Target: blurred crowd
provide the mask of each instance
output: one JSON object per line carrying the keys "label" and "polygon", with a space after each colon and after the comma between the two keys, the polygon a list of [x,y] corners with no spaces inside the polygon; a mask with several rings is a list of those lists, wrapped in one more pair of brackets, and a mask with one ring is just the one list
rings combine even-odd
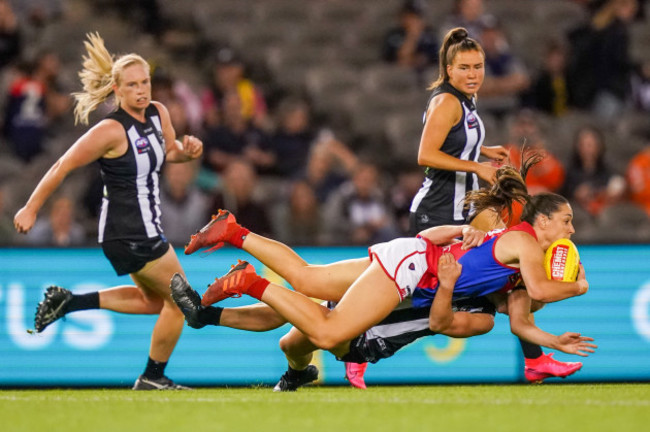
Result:
{"label": "blurred crowd", "polygon": [[[234,33],[211,38],[192,15],[175,15],[174,0],[0,0],[0,246],[93,246],[103,185],[95,167],[85,170],[55,197],[27,237],[14,234],[12,218],[45,170],[84,130],[72,124],[70,93],[79,89],[77,77],[84,31],[100,30],[108,45],[135,51],[142,46],[153,67],[153,98],[168,106],[177,135],[194,134],[204,141],[204,154],[201,163],[167,164],[163,176],[162,200],[163,226],[170,241],[178,248],[220,208],[229,208],[248,229],[293,245],[368,245],[406,234],[410,202],[423,180],[423,170],[405,147],[417,149],[428,84],[436,77],[439,44],[448,29],[462,25],[486,50],[486,78],[477,103],[487,128],[487,142],[509,147],[513,164],[519,161],[522,145],[543,151],[546,157],[528,174],[530,192],[551,191],[563,194],[573,203],[578,238],[585,242],[650,241],[650,31],[637,31],[649,27],[647,2],[640,0],[549,0],[577,19],[562,22],[553,32],[538,32],[521,42],[531,5],[548,0],[518,0],[392,1],[372,3],[373,8],[387,8],[382,21],[358,24],[359,29],[371,25],[379,36],[363,41],[364,59],[357,58],[365,70],[386,70],[409,78],[410,92],[421,95],[408,111],[408,128],[398,128],[397,136],[378,133],[395,122],[372,117],[363,128],[355,120],[355,109],[370,112],[375,108],[353,93],[358,82],[353,78],[337,104],[326,104],[326,93],[317,98],[308,88],[323,87],[324,79],[315,72],[291,78],[273,73],[273,62],[282,61],[282,43],[269,62],[261,61],[255,46],[243,50]],[[321,19],[342,20],[333,11],[351,6],[339,0],[312,0],[320,7]],[[227,3],[247,3],[216,0],[199,4],[202,15]],[[312,49],[309,38],[299,39],[303,53]],[[108,16],[114,23],[110,34],[103,30]],[[389,95],[388,85],[372,91]],[[318,65],[327,71],[329,64],[325,58]],[[402,110],[399,100],[400,88],[393,103]],[[72,34],[69,41],[51,39]],[[269,14],[275,2],[265,2]],[[342,77],[334,83],[343,88]],[[129,43],[137,37],[143,44]]]}

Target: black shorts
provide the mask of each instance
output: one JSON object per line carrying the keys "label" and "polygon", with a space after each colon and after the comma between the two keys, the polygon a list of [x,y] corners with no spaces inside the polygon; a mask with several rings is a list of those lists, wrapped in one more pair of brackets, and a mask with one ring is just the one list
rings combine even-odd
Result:
{"label": "black shorts", "polygon": [[[429,329],[428,322],[430,307],[414,308],[397,309],[392,312],[381,322],[361,335],[350,341],[350,351],[338,360],[351,363],[375,363],[381,359],[393,356],[398,350],[422,337],[436,334]],[[494,305],[484,297],[455,300],[451,303],[454,311],[489,314],[494,316],[496,312]],[[409,328],[403,332],[396,331],[391,329]],[[409,326],[403,326],[406,322]]]}
{"label": "black shorts", "polygon": [[422,215],[418,212],[411,212],[409,215],[409,236],[416,236],[422,231],[429,228],[444,225],[461,225],[467,223],[464,221],[453,221],[448,218],[442,219],[435,219],[431,214]]}
{"label": "black shorts", "polygon": [[396,350],[391,350],[383,343],[385,339],[376,339],[368,340],[365,332],[363,334],[350,341],[350,347],[349,352],[342,357],[336,359],[347,363],[375,363],[381,359],[391,357]]}
{"label": "black shorts", "polygon": [[140,270],[149,262],[161,257],[168,251],[170,244],[164,236],[157,237],[137,242],[126,240],[111,240],[102,242],[102,248],[104,253],[119,276],[134,273]]}

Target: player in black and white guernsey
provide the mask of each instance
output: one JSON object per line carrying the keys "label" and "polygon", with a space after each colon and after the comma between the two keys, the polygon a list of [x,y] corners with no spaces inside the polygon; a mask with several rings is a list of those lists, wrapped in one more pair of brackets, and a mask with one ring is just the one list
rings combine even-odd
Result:
{"label": "player in black and white guernsey", "polygon": [[485,129],[477,111],[476,96],[484,80],[484,52],[479,43],[469,37],[464,28],[455,28],[446,35],[440,51],[439,68],[439,78],[430,87],[432,91],[423,118],[424,125],[418,155],[418,165],[425,167],[425,181],[412,201],[410,227],[413,235],[429,227],[450,224],[460,225],[466,222],[468,214],[464,207],[465,193],[479,188],[478,178],[493,183],[497,167],[489,163],[479,163],[481,155],[500,164],[508,158],[508,152],[502,146],[484,147]]}
{"label": "player in black and white guernsey", "polygon": [[[424,115],[424,126],[419,149],[418,164],[425,167],[425,181],[411,203],[410,230],[413,235],[429,227],[451,224],[456,225],[465,223],[473,215],[467,214],[472,210],[464,208],[465,193],[479,189],[479,178],[492,184],[497,167],[510,157],[507,151],[502,146],[484,147],[485,129],[477,111],[477,95],[484,79],[484,52],[479,43],[468,36],[467,31],[461,27],[449,31],[444,39],[439,56],[439,77],[429,88],[433,90]],[[542,357],[543,352],[540,346],[520,340],[527,365],[526,375],[529,379],[528,362]],[[481,155],[493,162],[478,162]]]}
{"label": "player in black and white guernsey", "polygon": [[[480,155],[500,161],[507,159],[507,151],[502,147],[483,147],[485,129],[476,109],[476,95],[483,81],[484,73],[484,52],[479,43],[469,37],[464,28],[456,28],[447,32],[439,53],[439,77],[429,88],[432,92],[427,104],[423,119],[424,126],[419,146],[418,164],[424,167],[426,177],[422,186],[412,201],[410,211],[410,234],[415,235],[425,229],[441,225],[460,225],[466,223],[467,212],[464,208],[465,193],[479,188],[478,177],[492,183],[497,167],[477,162]],[[363,387],[363,376],[366,366],[346,362],[346,376],[353,385]],[[396,315],[396,319],[405,315]]]}
{"label": "player in black and white guernsey", "polygon": [[160,115],[155,105],[151,103],[144,112],[145,123],[141,122],[120,108],[106,117],[121,124],[127,139],[126,153],[118,158],[100,158],[99,162],[105,189],[99,224],[99,242],[127,239],[134,241],[143,241],[154,238],[160,239],[164,238],[161,223],[159,178],[161,168],[165,160],[165,146]]}
{"label": "player in black and white guernsey", "polygon": [[169,389],[186,389],[164,376],[164,370],[182,331],[184,317],[170,297],[169,281],[174,273],[183,272],[174,250],[167,241],[161,227],[159,180],[161,168],[165,162],[185,162],[201,157],[203,143],[195,137],[185,136],[182,142],[178,142],[166,106],[151,100],[151,84],[149,64],[137,54],[126,54],[115,59],[105,48],[103,40],[96,34],[89,34],[85,45],[89,56],[84,56],[83,69],[80,73],[84,91],[76,93],[75,120],[88,125],[88,115],[113,93],[117,104],[117,110],[99,122],[74,143],[70,148],[50,169],[41,180],[24,207],[17,212],[13,222],[18,232],[25,233],[31,229],[40,208],[71,171],[98,160],[105,187],[103,205],[99,223],[99,241],[105,254],[118,275],[130,274],[133,284],[81,295],[76,295],[64,288],[53,286],[47,289],[44,300],[39,304],[35,318],[35,330],[40,332],[53,322],[70,312],[101,308],[129,314],[160,314],[151,338],[148,361],[144,373],[135,381],[134,390]]}
{"label": "player in black and white guernsey", "polygon": [[[467,211],[464,207],[465,194],[469,191],[479,189],[478,176],[474,172],[452,171],[429,166],[424,169],[426,177],[422,186],[412,201],[411,209],[412,219],[411,224],[412,230],[419,231],[427,227],[452,223],[461,224],[467,220]],[[485,135],[485,128],[476,110],[475,99],[469,99],[446,81],[433,90],[427,107],[436,96],[444,93],[449,94],[456,98],[462,109],[461,118],[449,131],[440,149],[444,153],[460,160],[478,162],[482,145]]]}

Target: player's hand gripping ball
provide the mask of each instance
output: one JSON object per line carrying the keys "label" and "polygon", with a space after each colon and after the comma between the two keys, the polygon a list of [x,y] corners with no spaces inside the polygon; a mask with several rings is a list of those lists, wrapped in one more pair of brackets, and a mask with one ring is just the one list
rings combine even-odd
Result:
{"label": "player's hand gripping ball", "polygon": [[569,282],[575,282],[578,274],[580,261],[579,254],[576,246],[570,239],[561,239],[554,242],[547,250],[545,256],[544,265],[547,276],[550,280],[555,280]]}

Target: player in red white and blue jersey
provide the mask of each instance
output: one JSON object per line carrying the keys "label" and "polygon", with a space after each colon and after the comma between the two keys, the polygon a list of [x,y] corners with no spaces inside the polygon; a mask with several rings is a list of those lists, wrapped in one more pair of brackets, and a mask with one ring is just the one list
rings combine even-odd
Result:
{"label": "player in red white and blue jersey", "polygon": [[[427,249],[448,243],[461,234],[465,227],[445,226],[427,229],[427,238],[399,239],[370,248],[370,264],[352,284],[332,311],[323,310],[306,296],[270,282],[258,276],[250,264],[241,261],[225,276],[216,280],[201,299],[204,306],[234,295],[247,294],[267,304],[305,334],[316,347],[330,350],[360,334],[387,316],[401,301],[404,297],[413,293],[425,277],[439,277],[428,264]],[[512,331],[526,340],[574,354],[583,355],[590,349],[585,338],[571,332],[559,337],[542,331],[530,321],[530,299],[551,302],[586,293],[589,285],[582,270],[577,282],[560,282],[547,279],[543,263],[545,249],[557,239],[570,237],[574,231],[572,224],[572,210],[565,198],[555,194],[541,194],[530,198],[520,174],[510,167],[501,167],[497,173],[496,183],[490,191],[468,196],[468,203],[480,210],[511,205],[513,199],[520,199],[526,202],[521,219],[533,228],[535,235],[518,229],[507,230],[497,237],[492,250],[494,260],[504,266],[519,268],[526,287],[525,297],[509,298],[508,307]],[[470,295],[475,296],[486,292],[473,288]],[[502,278],[503,274],[497,273],[490,277],[496,280]],[[211,230],[208,226],[202,230],[203,235]],[[495,262],[489,263],[488,272]]]}
{"label": "player in red white and blue jersey", "polygon": [[485,296],[498,291],[511,289],[509,282],[519,275],[519,268],[499,262],[494,255],[494,247],[498,239],[507,232],[518,231],[525,232],[536,238],[535,231],[529,223],[523,222],[510,228],[495,230],[487,233],[480,247],[468,249],[463,248],[461,243],[457,243],[447,246],[437,246],[429,243],[426,252],[426,259],[429,270],[421,279],[412,294],[414,307],[418,307],[430,304],[435,296],[438,283],[437,274],[439,257],[445,253],[451,253],[456,261],[463,266],[463,270],[454,287],[453,298],[458,299]]}
{"label": "player in red white and blue jersey", "polygon": [[[485,333],[492,329],[495,306],[484,297],[459,299],[452,302],[454,323],[443,329],[434,327],[437,318],[431,307],[433,301],[432,296],[422,296],[419,307],[412,306],[410,296],[383,320],[360,335],[332,350],[340,361],[360,363],[367,362],[373,363],[393,355],[400,349],[422,337],[440,333],[455,337],[469,337]],[[182,276],[178,275],[172,280],[172,295],[185,315],[189,326],[200,328],[206,325],[218,325],[252,331],[268,331],[285,324],[286,320],[269,307],[262,304],[232,308],[216,308],[212,306],[202,307],[199,294],[194,291]],[[323,266],[310,266],[286,246],[252,233],[245,233],[242,248],[265,261],[268,257],[266,253],[282,260],[265,262],[290,280],[296,289],[304,291],[300,281],[292,273],[311,274],[310,288],[320,287],[321,292],[317,297],[326,297],[328,289],[342,282],[342,277],[335,277],[347,272],[358,264],[357,259]],[[289,368],[275,387],[276,391],[294,390],[317,377],[318,370],[309,363],[316,348],[301,332],[294,328],[282,338],[280,345],[289,360]],[[474,254],[462,249],[463,243],[458,243],[449,247],[426,248],[430,243],[422,239],[403,239],[425,244],[425,259],[435,260],[435,273],[439,274],[436,256],[442,256],[446,251],[453,252],[462,259]],[[506,283],[497,292],[509,293],[520,279],[518,269],[498,266],[496,274]],[[485,235],[486,243],[482,246],[468,251],[483,250],[486,261],[490,261],[492,244],[505,230],[501,229]],[[244,231],[233,223],[226,231],[238,238]],[[438,287],[438,280],[422,278],[421,286]],[[415,271],[415,265],[407,260],[403,260],[399,268]],[[529,231],[526,223],[511,229]],[[476,244],[477,238],[471,239],[465,243],[466,247]],[[493,298],[494,302],[505,308],[503,299]],[[273,265],[279,261],[285,262],[279,270]],[[572,363],[576,368],[573,372],[581,367],[581,363]],[[469,231],[470,237],[480,232]],[[395,278],[406,282],[407,277]],[[229,213],[226,219],[235,220]],[[546,377],[561,375],[549,373]],[[226,236],[221,238],[226,241],[231,242]],[[414,270],[408,269],[413,264]],[[335,306],[330,302],[330,308]]]}
{"label": "player in red white and blue jersey", "polygon": [[[339,300],[348,289],[371,266],[369,258],[342,262],[323,266],[310,266],[286,246],[250,232],[236,223],[234,216],[228,212],[222,211],[205,227],[195,235],[186,247],[186,253],[192,253],[201,248],[211,246],[217,247],[225,242],[241,248],[250,253],[286,279],[295,288],[304,294],[322,299]],[[374,251],[381,254],[381,270],[393,283],[393,289],[411,290],[419,285],[427,286],[419,283],[429,267],[426,261],[426,252],[429,244],[424,238],[418,239],[400,239],[383,245],[377,245]],[[533,220],[540,219],[539,225],[543,225],[543,242],[548,243],[548,237],[570,236],[572,232],[570,208],[563,198],[554,195],[530,199],[528,219]],[[181,299],[186,298],[189,305],[186,310],[181,306],[190,325],[218,324],[236,327],[241,324],[241,317],[234,316],[238,311],[228,309],[228,318],[222,320],[215,308],[195,309],[189,295],[198,295],[191,289],[184,291],[189,285],[179,280],[178,286]],[[362,339],[370,333],[379,343],[386,341],[375,331],[366,332],[346,347],[347,351],[341,353],[345,361],[348,352],[356,351],[362,355],[348,361],[358,361],[365,357],[370,362],[393,354],[396,350],[419,337],[415,333],[407,335],[402,328],[402,334],[407,336],[398,340],[396,349],[380,350],[372,350],[373,346]],[[218,279],[204,296],[204,305],[211,304],[215,299],[210,297],[210,291],[223,291],[225,279],[233,290],[239,285],[246,284],[265,290],[269,283],[258,277],[246,262],[234,267],[226,277]],[[484,333],[493,327],[491,319],[481,331],[478,326],[468,325],[467,314],[456,313],[452,323],[441,330],[447,334],[460,331],[463,337]],[[468,227],[439,227],[427,230],[421,234],[437,244],[441,244],[462,233],[467,234]],[[525,186],[519,174],[515,175],[504,166],[501,173],[499,185],[489,195],[512,189],[514,183],[525,195]],[[302,349],[308,352],[307,345],[314,349],[316,344],[309,341],[291,338],[291,332],[280,342],[286,352],[290,351],[294,354]],[[521,229],[512,229],[507,232],[510,237],[517,232],[524,234],[534,241],[538,233],[523,224]],[[487,207],[506,205],[515,194],[508,193],[505,200],[490,200],[490,206],[483,206],[486,211],[490,211]],[[386,324],[398,324],[388,318],[374,326],[374,330]],[[440,237],[440,233],[446,230],[452,232],[453,236]],[[277,320],[277,314],[266,308],[271,315],[268,319]],[[238,293],[227,289],[222,298]],[[505,231],[500,235],[496,232],[489,235],[488,239],[505,235]],[[251,330],[262,330],[264,325],[257,323]],[[530,299],[525,295],[528,300],[526,319],[530,310]],[[418,257],[414,262],[407,262],[405,258]],[[266,310],[260,305],[256,305],[257,311]],[[505,270],[515,276],[516,270]],[[251,294],[251,289],[238,292]],[[533,332],[532,337],[539,337],[540,333]],[[497,270],[501,271],[505,267],[497,266]],[[172,293],[174,294],[174,281],[172,281]],[[546,377],[559,375],[549,373]],[[518,267],[507,263],[507,267]],[[294,366],[290,360],[290,371]],[[550,218],[554,222],[548,225]],[[524,326],[533,324],[524,322]],[[540,338],[549,343],[549,339]],[[340,345],[331,350],[336,351]],[[534,277],[539,278],[538,272]],[[361,342],[358,346],[355,341]]]}

